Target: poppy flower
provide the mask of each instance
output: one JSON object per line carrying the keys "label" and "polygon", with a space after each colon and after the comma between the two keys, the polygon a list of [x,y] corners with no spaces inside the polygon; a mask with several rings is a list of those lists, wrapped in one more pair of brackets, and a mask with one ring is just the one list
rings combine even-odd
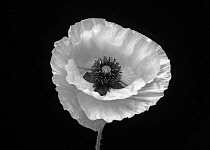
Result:
{"label": "poppy flower", "polygon": [[163,91],[167,89],[171,77],[170,70],[170,62],[162,48],[156,43],[147,37],[130,29],[126,29],[116,24],[108,22],[102,19],[86,19],[70,27],[68,34],[68,36],[55,43],[55,47],[52,53],[51,65],[53,73],[53,81],[57,86],[56,90],[58,91],[60,100],[64,108],[69,111],[72,117],[77,120],[82,125],[93,130],[98,131],[102,129],[105,123],[110,123],[115,120],[121,121],[125,118],[130,118],[136,114],[139,114],[150,108],[148,107],[155,105],[158,101],[164,95]]}

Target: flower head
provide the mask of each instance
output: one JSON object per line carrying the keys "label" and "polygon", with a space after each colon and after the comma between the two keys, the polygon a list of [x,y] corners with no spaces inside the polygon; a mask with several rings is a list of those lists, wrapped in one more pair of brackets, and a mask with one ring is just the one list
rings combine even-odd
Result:
{"label": "flower head", "polygon": [[169,81],[171,77],[170,72],[170,62],[162,48],[155,43],[150,39],[139,33],[132,32],[130,29],[125,29],[113,23],[111,23],[101,19],[88,19],[71,27],[69,31],[69,37],[56,42],[51,62],[52,69],[54,74],[53,81],[58,87],[59,97],[65,109],[69,110],[69,111],[75,119],[78,119],[81,124],[94,130],[98,130],[104,122],[111,122],[114,120],[121,120],[127,117],[129,118],[136,114],[140,114],[156,103],[163,95],[163,91],[167,88]]}

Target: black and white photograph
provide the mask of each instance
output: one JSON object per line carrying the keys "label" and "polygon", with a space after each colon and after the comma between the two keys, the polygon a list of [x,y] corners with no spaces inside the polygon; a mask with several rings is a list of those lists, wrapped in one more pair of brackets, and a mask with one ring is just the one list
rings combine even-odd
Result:
{"label": "black and white photograph", "polygon": [[97,1],[47,1],[3,1],[0,10],[2,18],[1,38],[2,48],[1,55],[2,59],[2,94],[3,134],[2,149],[14,150],[18,149],[37,150],[138,150],[209,150],[210,136],[208,123],[209,117],[207,91],[208,81],[206,72],[208,63],[204,63],[205,57],[208,52],[207,48],[202,47],[206,43],[203,37],[204,24],[202,11],[204,10],[202,2],[172,1],[123,1],[119,2]]}

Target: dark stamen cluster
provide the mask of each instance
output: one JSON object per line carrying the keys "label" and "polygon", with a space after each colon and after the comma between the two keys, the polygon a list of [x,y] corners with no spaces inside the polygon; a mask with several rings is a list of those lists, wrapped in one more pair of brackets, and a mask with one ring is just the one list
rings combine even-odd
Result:
{"label": "dark stamen cluster", "polygon": [[94,62],[93,66],[91,68],[91,72],[85,75],[84,78],[86,78],[86,80],[92,83],[93,83],[94,91],[99,93],[101,95],[106,95],[107,92],[110,91],[111,88],[122,88],[124,87],[120,84],[121,74],[121,67],[117,61],[116,63],[116,59],[114,59],[111,57],[104,56],[102,59],[100,58]]}

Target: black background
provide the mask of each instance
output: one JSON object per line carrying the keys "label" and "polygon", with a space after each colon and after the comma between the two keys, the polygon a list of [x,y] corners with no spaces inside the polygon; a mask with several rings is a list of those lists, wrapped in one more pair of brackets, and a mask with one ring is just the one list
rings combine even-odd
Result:
{"label": "black background", "polygon": [[96,133],[78,124],[76,120],[72,119],[68,112],[63,110],[62,106],[58,100],[57,93],[51,79],[52,75],[50,65],[50,60],[54,42],[59,40],[67,34],[69,27],[77,22],[87,18],[104,18],[107,20],[132,29],[144,34],[162,46],[171,61],[172,77],[169,88],[165,93],[165,96],[154,106],[144,113],[122,121],[115,121],[109,124],[106,124],[104,129],[101,150],[121,149],[162,150],[209,149],[207,147],[208,138],[206,121],[207,115],[205,98],[205,84],[201,84],[205,79],[205,74],[202,72],[203,66],[202,62],[197,60],[202,59],[200,52],[205,52],[205,50],[200,48],[201,32],[203,27],[201,13],[201,4],[194,2],[181,2],[175,1],[155,2],[151,1],[134,3],[107,3],[103,2],[91,3],[84,3],[81,1],[64,3],[60,2],[53,2],[45,3],[41,1],[27,2],[21,1],[3,3],[0,13],[3,15],[2,24],[1,45],[3,80],[2,88],[7,89],[2,94],[2,101],[7,103],[2,106],[5,127],[2,130],[7,132],[4,137],[7,149],[15,149],[19,148],[26,149],[83,149],[88,150],[94,149],[96,138]]}

